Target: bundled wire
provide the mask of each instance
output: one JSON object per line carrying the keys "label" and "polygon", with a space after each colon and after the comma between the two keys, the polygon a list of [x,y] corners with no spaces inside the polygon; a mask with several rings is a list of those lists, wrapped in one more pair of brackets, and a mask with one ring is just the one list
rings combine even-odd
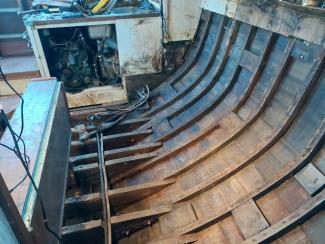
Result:
{"label": "bundled wire", "polygon": [[[61,243],[61,239],[58,234],[49,227],[48,222],[47,215],[45,209],[44,203],[42,198],[41,198],[39,190],[35,183],[34,179],[29,170],[29,158],[26,154],[26,146],[22,136],[24,128],[24,115],[23,110],[24,104],[24,100],[20,94],[14,89],[8,81],[2,70],[0,65],[0,73],[1,77],[4,81],[14,92],[21,100],[21,128],[19,134],[16,133],[11,126],[9,120],[7,116],[3,110],[0,111],[0,115],[4,118],[4,122],[8,129],[10,133],[14,143],[14,148],[10,148],[8,145],[0,144],[0,145],[15,153],[15,154],[20,161],[27,175],[21,180],[19,182],[16,186],[10,190],[11,192],[14,190],[28,177],[36,193],[36,196],[39,201],[43,217],[43,220],[46,230],[51,234]],[[19,144],[20,140],[23,145],[23,151],[22,153]]]}
{"label": "bundled wire", "polygon": [[139,96],[138,100],[126,108],[122,108],[114,109],[110,108],[106,109],[109,111],[93,114],[87,115],[87,119],[90,124],[94,124],[94,120],[97,119],[101,118],[103,116],[111,116],[109,119],[103,122],[99,125],[98,125],[94,131],[88,132],[85,125],[79,122],[76,128],[79,127],[83,129],[76,129],[80,131],[79,138],[79,140],[83,142],[94,136],[98,133],[102,133],[112,128],[122,121],[129,113],[139,108],[145,104],[149,98],[150,96],[150,91],[148,86],[146,84],[145,88],[138,91],[138,96]]}
{"label": "bundled wire", "polygon": [[160,6],[160,14],[162,22],[162,27],[161,25],[162,29],[164,35],[165,34],[167,38],[168,41],[172,41],[172,39],[168,30],[168,25],[166,19],[164,15],[164,10],[163,1],[161,1]]}
{"label": "bundled wire", "polygon": [[[148,100],[150,96],[150,90],[147,84],[145,87],[146,88],[141,89],[137,92],[138,96],[138,98],[136,101],[126,108],[107,108],[108,111],[106,112],[102,112],[88,115],[87,118],[89,122],[92,122],[95,118],[99,118],[102,116],[110,116],[123,115],[123,114],[131,112],[139,108],[145,104]],[[107,122],[106,120],[104,123]]]}
{"label": "bundled wire", "polygon": [[137,92],[138,94],[139,99],[132,105],[127,108],[123,108],[117,109],[108,108],[108,110],[120,112],[130,112],[135,110],[142,106],[148,100],[150,96],[150,91],[148,85],[145,86],[145,91],[142,89]]}

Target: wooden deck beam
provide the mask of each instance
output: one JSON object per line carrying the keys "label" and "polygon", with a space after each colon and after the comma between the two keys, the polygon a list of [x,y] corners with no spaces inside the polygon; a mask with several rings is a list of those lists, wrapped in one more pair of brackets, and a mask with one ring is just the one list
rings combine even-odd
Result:
{"label": "wooden deck beam", "polygon": [[[145,153],[150,152],[158,148],[163,144],[159,142],[155,142],[157,143],[153,143],[141,144],[129,147],[105,151],[104,154],[105,160],[117,159],[118,158],[126,157],[141,153]],[[83,162],[89,163],[93,163],[97,161],[97,153],[89,153],[91,154],[87,154],[78,156],[70,157],[70,163],[77,164]]]}
{"label": "wooden deck beam", "polygon": [[[113,176],[126,170],[128,170],[133,167],[143,162],[151,159],[157,156],[158,156],[158,152],[149,152],[151,153],[136,154],[138,155],[109,160],[105,162],[106,167],[110,176]],[[99,176],[98,175],[98,165],[97,163],[94,163],[90,164],[75,166],[73,170],[77,177],[82,181],[86,180],[90,180],[91,178]]]}
{"label": "wooden deck beam", "polygon": [[163,207],[158,207],[140,211],[114,216],[111,218],[111,222],[113,226],[123,225],[123,228],[125,228],[126,224],[130,224],[133,225],[134,223],[138,223],[143,224],[144,220],[155,218],[161,216],[161,215],[169,212],[173,209],[169,206],[161,206]]}
{"label": "wooden deck beam", "polygon": [[[107,194],[111,204],[115,209],[121,209],[129,204],[149,196],[154,193],[176,182],[173,178],[168,180],[160,180],[142,184],[133,186],[120,188],[111,190],[108,190]],[[96,211],[100,209],[100,193],[91,193],[93,194],[84,195],[76,197],[70,197],[65,200],[65,210],[66,214],[74,212],[82,212],[88,210]]]}
{"label": "wooden deck beam", "polygon": [[[131,144],[141,140],[154,132],[150,129],[147,130],[141,131],[136,131],[124,133],[108,135],[103,137],[104,145],[104,149],[113,149],[125,147]],[[91,138],[85,142],[77,141],[72,141],[71,144],[71,155],[75,155],[79,153],[83,150],[87,151],[88,152],[95,151],[96,149],[96,138]]]}
{"label": "wooden deck beam", "polygon": [[90,221],[78,224],[66,226],[62,227],[61,231],[63,239],[64,238],[66,238],[66,236],[76,234],[85,233],[103,228],[102,221],[103,220],[93,220],[91,221]]}
{"label": "wooden deck beam", "polygon": [[[111,223],[113,227],[123,229],[127,229],[137,225],[144,225],[146,220],[151,220],[171,211],[173,209],[169,206],[162,206],[141,211],[133,212],[116,216],[111,216]],[[97,220],[94,220],[78,224],[62,227],[62,236],[64,237],[70,235],[78,235],[84,233],[91,232],[103,228],[103,224],[101,219]]]}

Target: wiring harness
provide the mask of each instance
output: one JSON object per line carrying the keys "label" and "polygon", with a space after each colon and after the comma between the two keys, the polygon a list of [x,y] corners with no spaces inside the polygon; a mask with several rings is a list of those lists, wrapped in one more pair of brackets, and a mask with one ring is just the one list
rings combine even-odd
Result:
{"label": "wiring harness", "polygon": [[88,132],[87,127],[83,122],[75,127],[79,133],[79,140],[84,142],[90,138],[94,137],[98,133],[102,133],[112,128],[123,120],[129,113],[138,109],[147,103],[150,96],[150,90],[147,84],[145,87],[141,89],[137,92],[138,98],[135,102],[131,103],[128,107],[124,108],[107,108],[106,112],[91,114],[87,116],[87,124],[94,124],[95,120],[97,120],[105,116],[110,116],[110,118],[98,125],[94,131]]}
{"label": "wiring harness", "polygon": [[[26,173],[26,175],[9,191],[12,192],[20,186],[25,180],[28,177],[36,193],[37,198],[40,204],[43,217],[43,220],[46,230],[57,239],[59,243],[62,243],[60,236],[54,231],[49,227],[47,216],[45,209],[44,203],[42,198],[41,198],[39,190],[29,169],[29,164],[30,160],[26,153],[26,145],[23,139],[22,140],[22,136],[24,129],[24,100],[22,96],[14,89],[7,79],[0,65],[0,75],[3,80],[10,88],[21,100],[21,109],[20,107],[21,115],[21,128],[19,134],[16,133],[11,126],[8,118],[2,108],[0,111],[0,115],[3,119],[12,137],[14,144],[14,148],[9,147],[9,146],[4,144],[0,144],[3,147],[9,150],[14,152],[17,157],[20,161]],[[20,147],[19,142],[21,142],[23,146],[23,152]]]}

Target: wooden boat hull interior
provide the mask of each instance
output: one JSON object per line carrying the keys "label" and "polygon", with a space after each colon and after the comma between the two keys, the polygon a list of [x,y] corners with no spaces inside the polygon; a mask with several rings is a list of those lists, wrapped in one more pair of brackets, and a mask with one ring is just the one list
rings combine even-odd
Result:
{"label": "wooden boat hull interior", "polygon": [[[113,243],[127,244],[160,243],[322,243],[324,239],[324,220],[325,151],[324,144],[325,118],[325,100],[324,45],[305,41],[293,36],[289,37],[276,32],[209,11],[203,10],[195,39],[184,57],[184,63],[159,86],[152,91],[147,109],[131,113],[120,124],[103,134],[103,164],[101,169],[98,152],[98,137],[80,143],[75,124],[101,109],[74,110],[70,112],[73,124],[70,160],[70,175],[68,179],[62,235],[64,243],[103,243],[105,235],[109,235]],[[106,174],[108,186],[103,197],[100,189],[100,174]],[[104,208],[109,205],[110,210],[103,219]],[[95,130],[95,126],[88,126],[89,131]],[[102,206],[106,196],[106,206]]]}

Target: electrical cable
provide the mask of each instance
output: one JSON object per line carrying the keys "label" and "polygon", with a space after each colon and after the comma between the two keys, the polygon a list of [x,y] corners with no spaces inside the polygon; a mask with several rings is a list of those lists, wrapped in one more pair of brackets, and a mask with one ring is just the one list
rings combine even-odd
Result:
{"label": "electrical cable", "polygon": [[112,117],[98,125],[95,130],[90,132],[84,131],[80,132],[79,136],[79,140],[81,141],[85,141],[98,133],[101,133],[108,130],[112,128],[122,121],[129,113],[137,109],[143,105],[145,103],[146,103],[150,96],[150,90],[147,84],[145,87],[146,90],[138,91],[138,95],[139,97],[138,101],[126,108],[120,109],[113,109],[112,108],[110,112],[104,112],[100,113],[90,114],[87,117],[88,122],[92,124],[94,123],[94,120],[99,118],[104,115],[107,116],[107,115],[111,115]]}
{"label": "electrical cable", "polygon": [[21,138],[24,128],[24,109],[23,111],[24,105],[24,99],[22,97],[14,88],[9,82],[6,77],[6,76],[3,72],[1,65],[0,66],[0,73],[1,77],[3,80],[16,95],[20,98],[21,102],[21,127],[20,132],[18,138],[20,139],[17,141],[21,140]]}
{"label": "electrical cable", "polygon": [[[27,161],[28,161],[26,153],[26,146],[24,140],[22,139],[22,135],[24,128],[24,100],[22,96],[17,92],[7,79],[6,76],[3,71],[1,65],[0,66],[0,74],[2,79],[16,95],[20,98],[21,102],[20,113],[21,111],[21,127],[19,135],[15,134],[17,136],[18,140],[18,142],[21,141],[23,145],[23,154],[26,162]],[[23,183],[26,178],[26,175],[14,188],[9,191],[11,192],[16,189],[19,185]]]}
{"label": "electrical cable", "polygon": [[[11,126],[7,116],[3,110],[0,110],[0,115],[2,115],[12,137],[15,147],[13,149],[6,145],[0,144],[2,146],[10,150],[14,151],[19,160],[21,161],[22,165],[26,172],[27,177],[25,177],[11,190],[15,190],[28,176],[36,193],[36,196],[39,201],[43,217],[43,220],[46,230],[51,234],[61,243],[61,239],[58,234],[49,227],[48,222],[47,215],[45,209],[44,203],[40,195],[40,193],[32,176],[29,170],[29,158],[26,154],[26,145],[22,137],[23,132],[24,128],[24,115],[23,110],[24,104],[24,100],[20,94],[16,91],[8,81],[0,65],[0,74],[5,83],[8,85],[21,100],[21,127],[19,135],[13,130]],[[23,144],[23,154],[20,150],[19,144],[20,140]]]}
{"label": "electrical cable", "polygon": [[[24,177],[13,187],[8,191],[11,193],[17,189],[26,179],[27,177],[27,172]],[[0,143],[0,146],[4,147],[9,150],[13,152],[18,156],[16,150],[4,144]],[[25,161],[27,164],[28,169],[30,164],[30,160],[29,156],[24,153],[23,154],[25,158]]]}
{"label": "electrical cable", "polygon": [[112,62],[112,66],[114,73],[118,76],[116,77],[121,77],[120,73],[118,71],[115,66],[116,64],[119,65],[119,63],[117,59],[116,58],[115,56]]}
{"label": "electrical cable", "polygon": [[168,25],[165,17],[164,16],[164,10],[163,1],[161,1],[160,6],[160,14],[162,22],[162,29],[165,34],[166,34],[167,38],[168,41],[172,41],[172,39],[170,35],[170,34],[167,29],[168,27]]}
{"label": "electrical cable", "polygon": [[145,102],[147,102],[150,96],[150,90],[147,84],[145,87],[146,88],[146,92],[144,92],[138,91],[138,95],[140,98],[133,104],[126,108],[121,108],[115,109],[111,108],[107,108],[108,112],[104,112],[98,113],[87,115],[88,121],[92,121],[88,118],[92,117],[93,118],[97,118],[104,115],[122,115],[122,114],[131,112],[137,109],[142,106]]}
{"label": "electrical cable", "polygon": [[50,233],[61,243],[61,239],[55,231],[54,231],[49,227],[48,222],[47,215],[45,209],[44,203],[40,195],[40,193],[32,176],[27,166],[27,162],[25,162],[23,157],[17,140],[16,135],[9,122],[8,118],[4,112],[5,111],[1,111],[2,114],[5,119],[5,122],[10,132],[15,145],[15,149],[17,153],[16,155],[21,162],[25,170],[28,177],[29,178],[36,193],[36,196],[39,201],[43,217],[43,221],[46,229]]}

